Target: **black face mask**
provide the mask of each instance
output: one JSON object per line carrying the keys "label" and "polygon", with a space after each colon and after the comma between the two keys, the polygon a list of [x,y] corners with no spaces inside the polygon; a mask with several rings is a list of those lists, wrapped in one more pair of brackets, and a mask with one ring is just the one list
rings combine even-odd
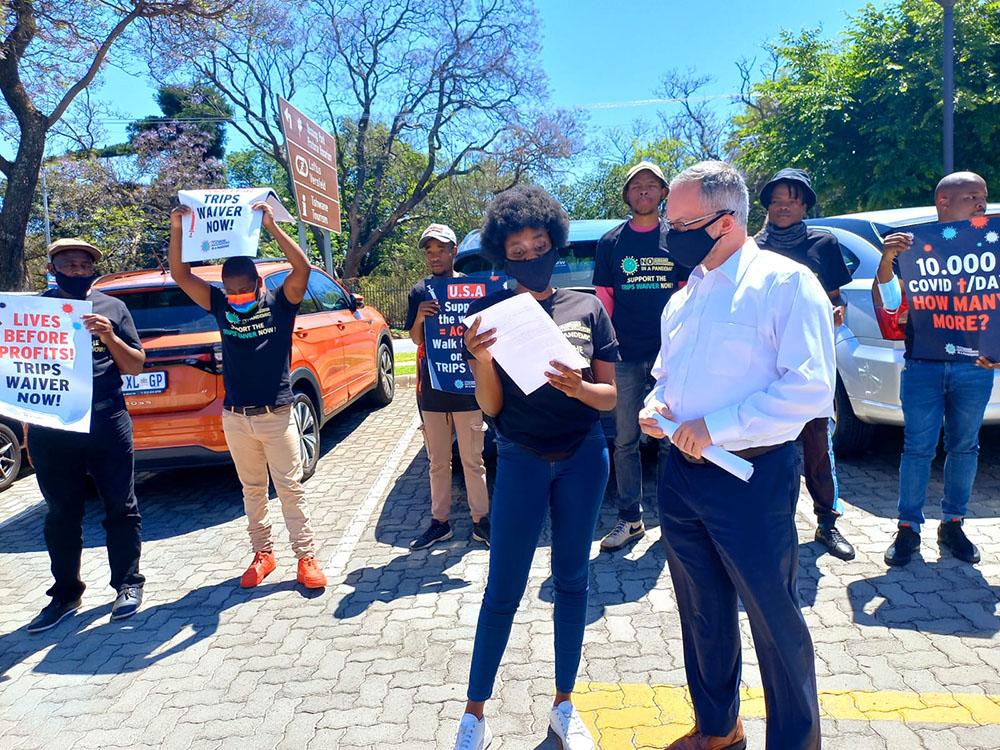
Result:
{"label": "black face mask", "polygon": [[669,230],[666,235],[666,248],[668,253],[674,261],[688,268],[693,269],[699,265],[714,247],[720,238],[712,238],[707,229],[729,213],[722,213],[701,228],[685,231]]}
{"label": "black face mask", "polygon": [[96,274],[84,277],[78,276],[70,276],[62,273],[56,270],[55,275],[56,283],[61,290],[72,298],[81,300],[86,298],[87,293],[97,278]]}
{"label": "black face mask", "polygon": [[554,268],[559,258],[559,252],[553,248],[543,255],[531,260],[523,261],[505,260],[504,271],[526,288],[535,292],[544,292],[549,287]]}

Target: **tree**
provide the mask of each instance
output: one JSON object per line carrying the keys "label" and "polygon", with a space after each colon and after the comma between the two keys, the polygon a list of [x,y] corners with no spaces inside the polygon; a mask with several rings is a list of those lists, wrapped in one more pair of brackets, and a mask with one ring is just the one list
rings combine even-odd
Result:
{"label": "tree", "polygon": [[148,117],[130,124],[128,128],[131,144],[144,133],[157,129],[164,124],[174,125],[177,134],[190,130],[198,130],[207,137],[203,139],[206,145],[205,158],[223,160],[225,153],[225,122],[233,117],[232,109],[219,93],[209,85],[196,84],[189,86],[161,86],[156,99],[163,115]]}
{"label": "tree", "polygon": [[[904,0],[889,8],[864,7],[839,43],[823,40],[818,30],[782,34],[771,48],[778,65],[775,75],[752,85],[747,109],[736,118],[731,145],[739,164],[758,182],[783,166],[806,167],[815,177],[824,214],[929,204],[933,187],[942,175],[942,82],[941,78],[942,8],[930,0]],[[955,5],[956,83],[956,168],[977,171],[996,186],[1000,181],[1000,4],[997,0],[965,0]]]}
{"label": "tree", "polygon": [[0,157],[0,171],[8,180],[0,216],[0,289],[19,289],[24,283],[24,239],[48,133],[82,92],[93,83],[112,48],[141,20],[154,30],[182,15],[213,19],[225,13],[237,0],[10,0],[0,5],[3,22],[3,40],[0,44],[0,90],[10,112],[0,112],[0,126],[18,146],[14,158]]}
{"label": "tree", "polygon": [[[510,185],[528,175],[545,175],[554,160],[571,155],[578,148],[575,118],[567,112],[541,112],[546,96],[544,76],[538,66],[537,19],[528,0],[502,0],[423,3],[412,0],[312,0],[293,7],[274,0],[257,0],[249,5],[242,29],[192,28],[192,42],[156,48],[154,64],[164,78],[192,71],[222,92],[239,115],[234,125],[252,144],[288,170],[277,112],[277,97],[298,98],[300,106],[332,130],[337,142],[343,222],[344,274],[351,278],[364,270],[364,258],[411,216],[434,191],[449,180],[501,165],[503,177]],[[412,167],[416,154],[424,161],[410,179],[400,182],[401,162]]]}

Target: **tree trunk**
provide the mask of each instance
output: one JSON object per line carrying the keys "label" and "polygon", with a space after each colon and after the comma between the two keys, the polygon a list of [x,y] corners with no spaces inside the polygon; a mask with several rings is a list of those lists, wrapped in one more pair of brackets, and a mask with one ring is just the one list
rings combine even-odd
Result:
{"label": "tree trunk", "polygon": [[44,154],[46,134],[45,117],[35,111],[29,120],[23,124],[17,155],[12,164],[0,216],[0,289],[8,291],[19,291],[23,289],[25,281],[24,257],[25,237],[35,191]]}

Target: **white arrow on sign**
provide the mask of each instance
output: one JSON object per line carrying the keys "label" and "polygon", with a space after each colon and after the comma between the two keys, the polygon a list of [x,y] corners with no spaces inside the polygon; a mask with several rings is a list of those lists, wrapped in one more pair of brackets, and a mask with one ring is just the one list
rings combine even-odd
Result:
{"label": "white arrow on sign", "polygon": [[301,136],[302,126],[302,122],[300,118],[297,118],[297,126],[298,132]]}
{"label": "white arrow on sign", "polygon": [[291,113],[287,110],[285,110],[284,115],[285,118],[289,126],[291,125]]}
{"label": "white arrow on sign", "polygon": [[301,213],[304,218],[307,214],[306,204],[306,200],[305,196],[301,196]]}

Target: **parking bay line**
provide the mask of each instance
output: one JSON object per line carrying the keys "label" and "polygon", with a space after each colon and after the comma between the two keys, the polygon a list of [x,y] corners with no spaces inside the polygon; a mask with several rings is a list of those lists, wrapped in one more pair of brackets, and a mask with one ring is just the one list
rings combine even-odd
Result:
{"label": "parking bay line", "polygon": [[337,544],[336,549],[325,568],[325,573],[333,586],[338,586],[343,583],[338,580],[345,570],[355,549],[370,521],[371,517],[385,493],[421,423],[418,413],[412,420],[385,461],[379,474],[352,518],[344,534]]}
{"label": "parking bay line", "polygon": [[[600,734],[602,747],[662,747],[688,731],[694,719],[687,688],[677,686],[603,683],[578,683],[574,692],[574,703],[596,738]],[[1000,696],[962,693],[922,693],[899,691],[861,691],[836,690],[819,692],[821,718],[857,721],[892,721],[924,725],[1000,725]],[[741,716],[765,719],[763,689],[743,687],[741,691]]]}

